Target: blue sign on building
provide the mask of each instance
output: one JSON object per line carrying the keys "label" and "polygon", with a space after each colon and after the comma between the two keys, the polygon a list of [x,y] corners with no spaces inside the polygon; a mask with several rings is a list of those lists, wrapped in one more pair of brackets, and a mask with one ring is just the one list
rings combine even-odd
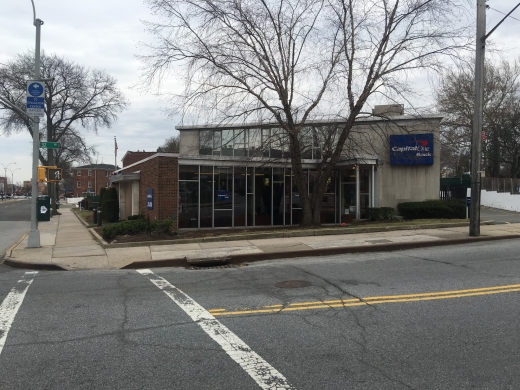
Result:
{"label": "blue sign on building", "polygon": [[146,190],[147,196],[147,209],[149,210],[153,210],[154,196],[154,189],[150,189],[150,188]]}
{"label": "blue sign on building", "polygon": [[428,133],[425,134],[390,135],[390,165],[433,165],[434,144],[433,133]]}

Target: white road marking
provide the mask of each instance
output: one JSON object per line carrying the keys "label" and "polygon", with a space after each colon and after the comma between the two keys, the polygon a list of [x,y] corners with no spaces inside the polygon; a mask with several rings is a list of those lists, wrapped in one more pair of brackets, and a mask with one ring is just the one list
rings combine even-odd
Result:
{"label": "white road marking", "polygon": [[221,323],[206,310],[182,291],[163,278],[154,274],[151,270],[148,269],[136,270],[141,274],[149,277],[150,281],[160,289],[182,309],[195,322],[215,341],[223,348],[225,352],[243,368],[256,382],[262,389],[273,390],[294,389],[284,376],[262,358],[237,336]]}
{"label": "white road marking", "polygon": [[0,306],[0,354],[1,354],[9,331],[16,315],[23,301],[27,291],[35,276],[39,272],[35,271],[25,272],[22,278],[18,282],[16,286],[12,288],[12,289]]}

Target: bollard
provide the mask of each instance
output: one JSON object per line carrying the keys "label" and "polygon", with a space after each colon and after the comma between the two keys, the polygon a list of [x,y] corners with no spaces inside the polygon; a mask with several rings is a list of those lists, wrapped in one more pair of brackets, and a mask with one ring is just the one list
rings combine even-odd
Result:
{"label": "bollard", "polygon": [[98,208],[97,213],[97,227],[102,226],[102,212],[101,208]]}
{"label": "bollard", "polygon": [[97,219],[98,221],[97,214],[97,208],[94,208],[93,211],[93,224],[97,225]]}

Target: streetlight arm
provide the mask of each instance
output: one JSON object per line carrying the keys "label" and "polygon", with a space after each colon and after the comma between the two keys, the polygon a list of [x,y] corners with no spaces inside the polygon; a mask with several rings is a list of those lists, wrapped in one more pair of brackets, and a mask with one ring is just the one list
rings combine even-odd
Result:
{"label": "streetlight arm", "polygon": [[33,24],[36,25],[36,16],[34,2],[35,1],[31,0],[33,11]]}

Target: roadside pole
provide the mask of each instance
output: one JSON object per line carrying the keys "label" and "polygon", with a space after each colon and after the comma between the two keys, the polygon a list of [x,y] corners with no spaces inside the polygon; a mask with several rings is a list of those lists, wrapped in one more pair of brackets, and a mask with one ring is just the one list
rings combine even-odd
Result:
{"label": "roadside pole", "polygon": [[[32,123],[33,133],[33,152],[32,187],[31,210],[31,228],[28,237],[28,243],[27,247],[32,248],[40,248],[40,234],[38,229],[37,214],[38,181],[37,183],[38,173],[39,151],[39,117],[35,116]],[[39,19],[36,19],[34,9],[34,4],[33,2],[34,24],[36,28],[35,66],[34,77],[38,81],[40,78],[40,38],[41,26],[44,22]]]}
{"label": "roadside pole", "polygon": [[470,225],[469,236],[480,236],[480,216],[481,194],[481,165],[482,143],[483,104],[484,86],[484,71],[485,43],[487,39],[520,5],[519,3],[494,27],[486,35],[486,0],[477,0],[477,20],[476,43],[475,80],[475,98],[471,150],[471,195],[470,218]]}

